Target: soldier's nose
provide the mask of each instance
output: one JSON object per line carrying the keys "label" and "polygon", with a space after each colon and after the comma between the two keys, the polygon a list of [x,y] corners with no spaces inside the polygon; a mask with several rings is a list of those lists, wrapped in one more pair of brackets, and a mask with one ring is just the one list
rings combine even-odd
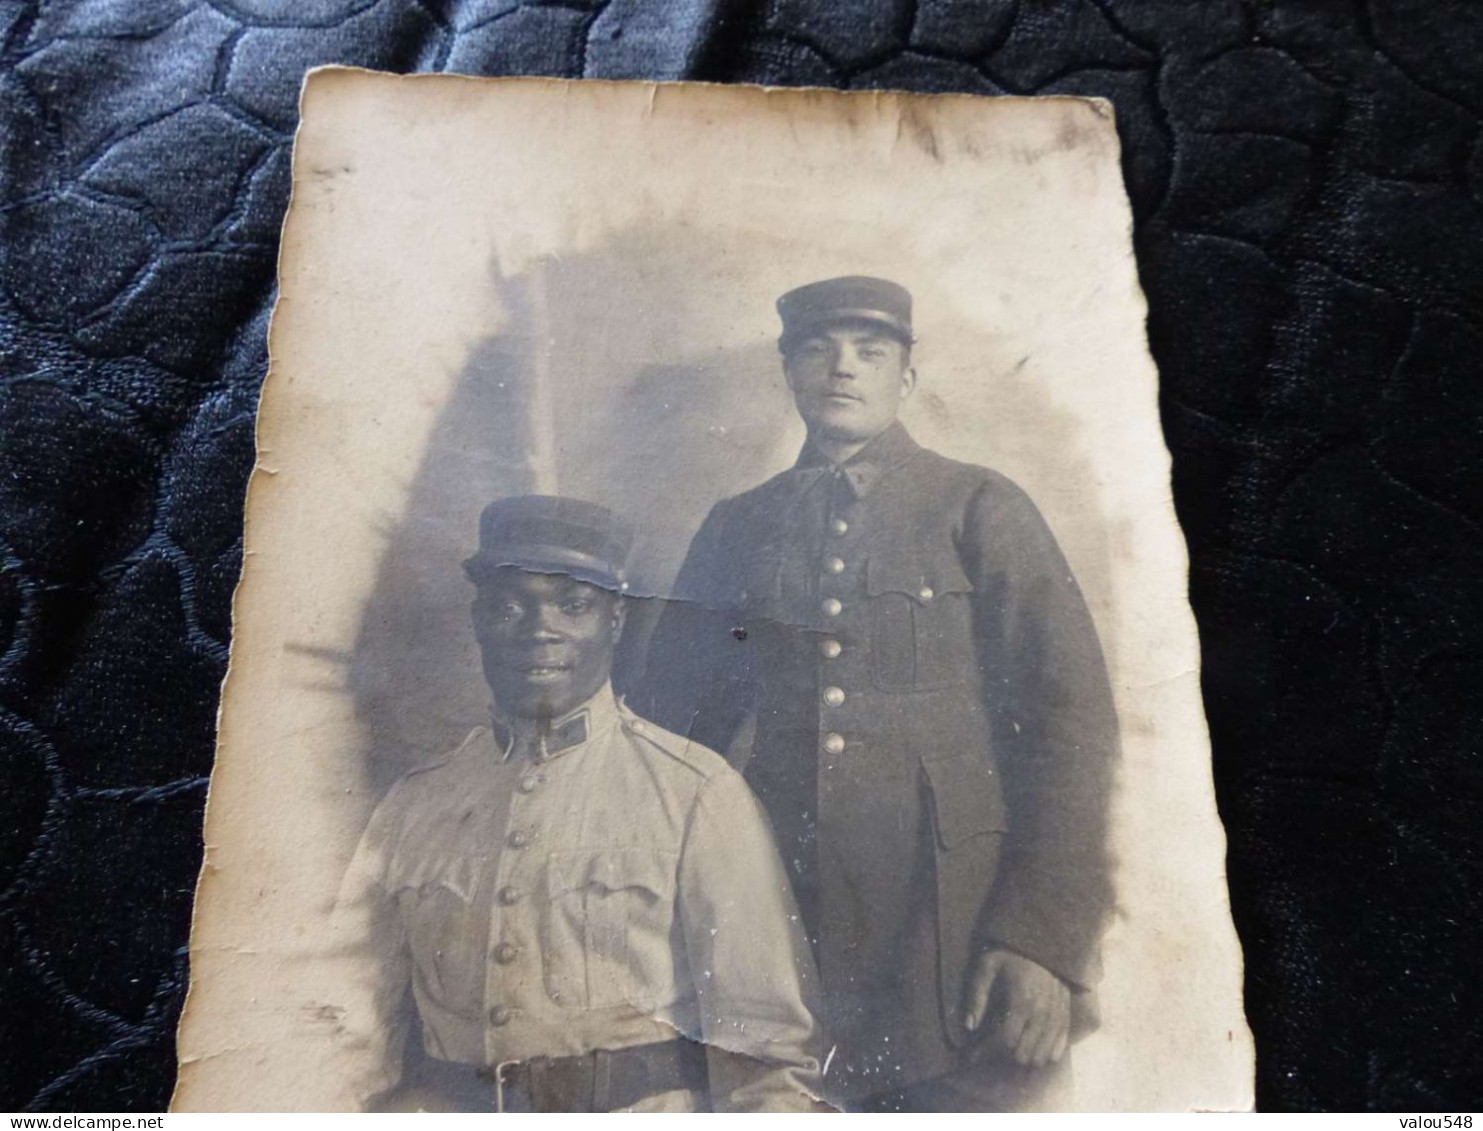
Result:
{"label": "soldier's nose", "polygon": [[835,372],[845,373],[852,376],[856,374],[861,366],[861,357],[853,348],[845,347],[838,351],[835,361]]}
{"label": "soldier's nose", "polygon": [[538,643],[547,642],[559,642],[565,638],[552,622],[552,614],[536,612],[529,616],[521,627],[520,638],[525,641]]}

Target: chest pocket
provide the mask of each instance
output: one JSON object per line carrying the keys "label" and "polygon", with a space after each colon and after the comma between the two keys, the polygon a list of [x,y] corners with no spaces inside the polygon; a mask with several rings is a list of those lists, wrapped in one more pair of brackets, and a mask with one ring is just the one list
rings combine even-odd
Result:
{"label": "chest pocket", "polygon": [[435,854],[430,852],[396,860],[388,875],[388,888],[397,905],[418,977],[439,1002],[456,1011],[466,1003],[482,1001],[487,917],[476,897],[485,869],[485,857],[463,853]]}
{"label": "chest pocket", "polygon": [[547,994],[555,1004],[581,1009],[603,1009],[627,1004],[648,1013],[673,995],[675,974],[671,935],[674,919],[677,854],[649,848],[622,847],[554,853],[548,858],[547,899],[542,934]]}
{"label": "chest pocket", "polygon": [[888,691],[925,691],[969,683],[979,669],[974,645],[971,585],[954,552],[911,549],[872,552],[866,560],[866,591],[870,601],[872,667],[877,688]]}

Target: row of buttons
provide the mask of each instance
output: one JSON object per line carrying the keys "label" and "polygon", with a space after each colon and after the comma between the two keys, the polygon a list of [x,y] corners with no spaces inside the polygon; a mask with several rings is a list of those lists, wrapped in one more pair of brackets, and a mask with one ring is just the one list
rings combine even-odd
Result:
{"label": "row of buttons", "polygon": [[[516,943],[506,940],[494,946],[490,954],[494,962],[502,966],[512,965],[520,956],[523,951]],[[514,1019],[517,1011],[506,1004],[496,1004],[487,1011],[487,1018],[493,1027],[504,1027]],[[513,829],[507,834],[506,843],[512,849],[521,850],[530,846],[536,838],[536,831],[531,829]],[[496,893],[495,898],[500,905],[509,907],[520,903],[524,897],[523,891],[517,886],[511,884],[501,887]],[[538,790],[545,781],[544,775],[538,772],[528,772],[519,779],[517,787],[521,793],[528,795]]]}
{"label": "row of buttons", "polygon": [[[830,732],[823,737],[821,745],[824,752],[831,755],[842,754],[847,744],[842,734]],[[819,646],[822,656],[827,660],[837,659],[842,653],[843,647],[840,640],[830,637],[820,641]],[[822,693],[823,702],[828,706],[835,707],[842,705],[846,698],[845,692],[837,686],[828,686]],[[821,602],[821,609],[826,617],[838,617],[843,611],[843,603],[836,598],[828,597]],[[835,555],[824,559],[825,572],[836,575],[843,573],[846,564],[841,557]],[[849,525],[843,518],[834,518],[830,524],[830,531],[838,537],[848,533]]]}

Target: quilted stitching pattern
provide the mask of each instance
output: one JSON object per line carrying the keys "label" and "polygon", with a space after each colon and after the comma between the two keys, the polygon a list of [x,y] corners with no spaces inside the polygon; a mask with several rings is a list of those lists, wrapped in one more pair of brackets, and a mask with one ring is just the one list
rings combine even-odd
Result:
{"label": "quilted stitching pattern", "polygon": [[1260,1103],[1268,1107],[1476,1108],[1483,1093],[1480,881],[1483,709],[1483,492],[1479,477],[1483,165],[1483,10],[1422,0],[445,0],[0,0],[0,733],[6,769],[0,852],[1,1107],[45,1110],[159,1108],[167,1101],[218,683],[224,672],[240,522],[299,82],[307,66],[337,61],[381,68],[1108,96],[1117,106],[1180,512],[1189,540],[1236,914],[1249,957],[1249,1006],[1260,1049]]}

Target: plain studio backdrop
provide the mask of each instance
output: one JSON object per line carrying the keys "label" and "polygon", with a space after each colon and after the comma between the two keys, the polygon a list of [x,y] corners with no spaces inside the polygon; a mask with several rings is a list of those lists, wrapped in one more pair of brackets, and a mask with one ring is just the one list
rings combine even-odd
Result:
{"label": "plain studio backdrop", "polygon": [[445,751],[488,716],[459,561],[475,548],[478,510],[493,497],[534,491],[582,496],[625,512],[640,530],[631,568],[635,596],[663,595],[709,506],[791,465],[803,437],[780,371],[773,300],[786,289],[834,274],[877,274],[900,281],[915,295],[919,385],[902,418],[920,443],[1008,474],[1040,505],[1087,597],[1109,662],[1124,742],[1112,815],[1117,914],[1104,943],[1103,1028],[1076,1047],[1076,1106],[1087,1111],[1249,1107],[1252,1050],[1240,1009],[1241,963],[1227,908],[1223,835],[1215,812],[1182,538],[1175,521],[1111,109],[1091,102],[382,76],[331,70],[312,77],[305,96],[249,508],[245,566],[207,824],[208,851],[192,944],[192,992],[182,1030],[178,1108],[285,1109],[344,1106],[333,1062],[334,981],[321,954],[335,889],[369,811],[394,776]]}

